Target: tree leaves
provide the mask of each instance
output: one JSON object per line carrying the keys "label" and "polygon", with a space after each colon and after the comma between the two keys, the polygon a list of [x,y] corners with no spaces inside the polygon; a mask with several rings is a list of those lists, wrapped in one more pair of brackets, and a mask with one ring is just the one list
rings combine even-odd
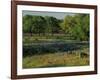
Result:
{"label": "tree leaves", "polygon": [[52,16],[48,16],[42,17],[44,16],[39,16],[33,15],[35,16],[31,15],[27,15],[23,16],[23,29],[24,33],[38,34],[41,35],[41,34],[46,35],[50,34],[54,35],[52,34],[58,34],[56,33],[61,34],[62,34],[62,33],[71,37],[72,38],[73,36],[73,39],[78,40],[84,41],[89,40],[89,14],[78,14],[78,13],[74,15],[69,15],[65,16],[65,18],[61,20],[56,18]]}

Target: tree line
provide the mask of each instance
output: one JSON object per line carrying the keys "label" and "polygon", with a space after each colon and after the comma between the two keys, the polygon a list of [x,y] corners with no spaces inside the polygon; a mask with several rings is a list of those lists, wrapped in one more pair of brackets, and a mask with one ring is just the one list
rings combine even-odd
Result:
{"label": "tree line", "polygon": [[81,40],[85,41],[89,40],[89,14],[76,14],[74,15],[67,15],[63,18],[65,19],[57,19],[56,17],[50,16],[44,16],[28,15],[24,15],[23,18],[23,32],[25,33],[29,33],[30,35],[34,34],[38,34],[39,36],[44,35],[49,35],[49,34],[53,36],[55,34],[60,34],[58,35],[62,34],[69,35],[67,36],[73,37],[73,39],[77,40]]}

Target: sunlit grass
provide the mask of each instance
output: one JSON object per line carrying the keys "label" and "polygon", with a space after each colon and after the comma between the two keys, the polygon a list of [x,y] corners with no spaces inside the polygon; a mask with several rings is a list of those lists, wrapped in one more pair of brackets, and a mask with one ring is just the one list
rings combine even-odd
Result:
{"label": "sunlit grass", "polygon": [[[86,49],[72,51],[64,52],[59,53],[61,52],[59,52],[51,54],[53,53],[51,53],[47,54],[49,53],[45,54],[41,54],[37,55],[29,56],[23,58],[23,68],[34,68],[49,67],[54,67],[69,66],[84,66],[89,65],[89,49],[88,48],[84,48]],[[82,56],[81,58],[81,52],[83,52],[88,56]]]}

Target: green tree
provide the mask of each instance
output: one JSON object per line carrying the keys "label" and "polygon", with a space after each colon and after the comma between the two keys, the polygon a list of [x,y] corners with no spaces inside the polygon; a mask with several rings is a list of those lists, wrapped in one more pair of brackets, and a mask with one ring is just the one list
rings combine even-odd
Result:
{"label": "green tree", "polygon": [[85,40],[89,40],[89,15],[87,14],[74,14],[76,15],[72,15],[68,16],[70,15],[65,16],[65,17],[62,23],[60,24],[61,28],[67,36],[70,36],[70,40],[73,36],[73,39],[78,40],[82,40],[80,41],[84,40],[87,41]]}
{"label": "green tree", "polygon": [[34,33],[38,33],[40,36],[41,32],[43,35],[45,32],[45,23],[46,25],[44,17],[40,16],[33,16],[32,19],[32,24],[33,22],[32,29],[33,34]]}
{"label": "green tree", "polygon": [[47,26],[46,29],[46,33],[51,33],[53,36],[53,33],[58,33],[60,28],[58,21],[59,20],[54,17],[48,16],[47,16],[45,17]]}
{"label": "green tree", "polygon": [[61,22],[61,27],[63,31],[67,34],[69,34],[71,30],[73,25],[72,24],[73,17],[68,15],[69,16],[65,16],[65,17],[62,23]]}
{"label": "green tree", "polygon": [[32,16],[30,15],[25,15],[27,16],[23,16],[23,32],[26,33],[31,33],[32,35],[32,28],[31,30],[32,26],[32,23],[33,25],[32,20]]}
{"label": "green tree", "polygon": [[89,40],[89,15],[87,14],[78,14],[74,16],[74,20],[75,22],[74,26],[72,30],[72,34],[75,39],[80,40]]}

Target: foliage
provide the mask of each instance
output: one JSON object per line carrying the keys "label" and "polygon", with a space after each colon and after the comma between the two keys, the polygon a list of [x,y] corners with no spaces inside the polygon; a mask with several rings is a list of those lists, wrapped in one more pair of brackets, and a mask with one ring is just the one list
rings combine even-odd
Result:
{"label": "foliage", "polygon": [[81,40],[88,41],[89,39],[89,15],[88,14],[86,15],[87,14],[80,15],[82,14],[78,14],[75,16],[74,17],[75,21],[74,19],[75,23],[75,24],[72,30],[72,34],[75,39],[79,40],[83,41]]}
{"label": "foliage", "polygon": [[85,41],[89,40],[89,14],[76,14],[74,15],[69,15],[65,16],[65,18],[61,20],[51,16],[47,16],[43,17],[44,16],[39,16],[27,15],[23,16],[23,29],[24,33],[30,33],[31,35],[33,34],[37,34],[41,35],[41,34],[45,35],[49,35],[52,34],[52,35],[57,33],[62,34],[66,34],[70,37],[72,37],[76,40]]}
{"label": "foliage", "polygon": [[27,15],[23,17],[23,32],[26,33],[32,33],[32,23],[33,25],[32,16],[31,15]]}

